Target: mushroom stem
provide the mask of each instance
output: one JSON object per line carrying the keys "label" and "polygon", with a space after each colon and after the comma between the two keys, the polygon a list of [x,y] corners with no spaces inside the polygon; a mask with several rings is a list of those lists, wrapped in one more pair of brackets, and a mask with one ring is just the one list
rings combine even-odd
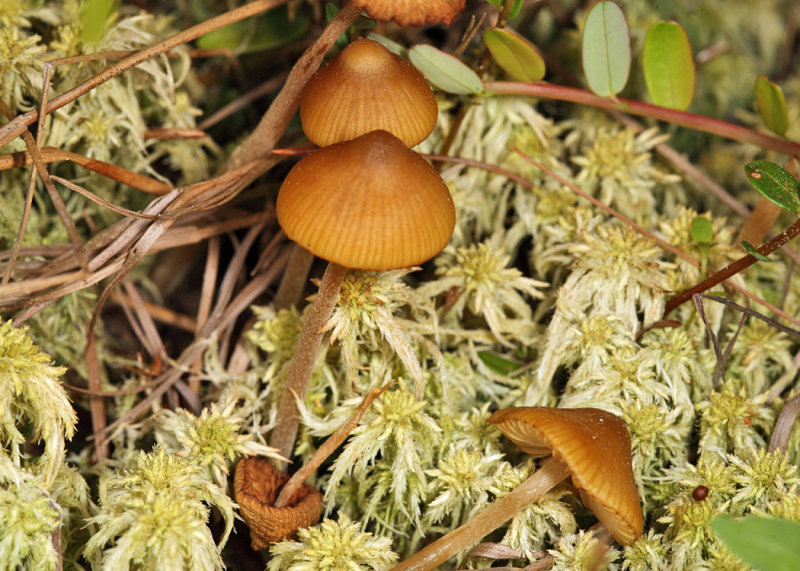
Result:
{"label": "mushroom stem", "polygon": [[302,326],[296,351],[291,363],[286,382],[277,413],[276,424],[270,435],[269,445],[279,449],[281,455],[289,459],[292,453],[299,423],[299,413],[295,399],[304,400],[308,389],[314,365],[322,337],[322,329],[332,314],[347,268],[331,262],[327,267],[320,284],[318,292]]}
{"label": "mushroom stem", "polygon": [[427,546],[405,561],[394,567],[392,571],[428,571],[443,563],[455,554],[477,542],[486,535],[499,527],[520,511],[549,491],[570,474],[566,464],[550,456],[536,472],[508,494],[490,505],[469,521]]}

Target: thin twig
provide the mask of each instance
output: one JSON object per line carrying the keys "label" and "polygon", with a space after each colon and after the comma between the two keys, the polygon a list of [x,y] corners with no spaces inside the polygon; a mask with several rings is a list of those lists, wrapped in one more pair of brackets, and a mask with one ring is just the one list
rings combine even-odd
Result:
{"label": "thin twig", "polygon": [[284,507],[297,489],[301,487],[308,478],[346,439],[352,430],[357,426],[366,410],[373,401],[391,386],[398,382],[393,380],[381,387],[373,387],[364,398],[354,413],[346,423],[327,438],[310,459],[296,472],[292,476],[283,487],[274,504],[278,508]]}
{"label": "thin twig", "polygon": [[283,88],[273,101],[254,131],[235,149],[222,168],[223,173],[254,161],[263,160],[270,152],[287,128],[299,105],[300,96],[305,85],[318,68],[324,56],[339,36],[351,26],[362,11],[348,3],[330,22],[317,40],[306,50],[293,67]]}
{"label": "thin twig", "polygon": [[[695,286],[682,292],[669,300],[666,306],[664,315],[666,315],[697,293],[701,293],[711,288],[744,270],[757,261],[755,257],[748,254],[725,267]],[[800,218],[788,228],[767,242],[757,248],[758,252],[765,256],[770,254],[800,234]]]}

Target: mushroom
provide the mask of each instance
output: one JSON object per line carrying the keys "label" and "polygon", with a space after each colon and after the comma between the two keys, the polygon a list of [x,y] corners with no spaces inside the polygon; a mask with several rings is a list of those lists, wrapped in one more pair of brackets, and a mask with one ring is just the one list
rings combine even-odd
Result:
{"label": "mushroom", "polygon": [[630,545],[640,537],[643,529],[643,517],[632,470],[630,440],[626,424],[618,417],[605,411],[593,408],[559,409],[544,407],[513,407],[495,412],[489,420],[525,452],[536,458],[546,457],[539,469],[510,493],[493,503],[468,522],[429,545],[392,570],[431,570],[497,528],[570,475],[584,503],[620,544]]}
{"label": "mushroom", "polygon": [[273,468],[266,459],[258,457],[245,457],[237,463],[234,479],[234,495],[243,519],[250,529],[251,545],[254,550],[260,550],[272,543],[293,537],[298,529],[311,526],[319,521],[323,505],[323,495],[312,486],[304,485],[297,489],[288,500],[285,507],[278,508],[273,506],[279,492],[289,479],[288,475]]}
{"label": "mushroom", "polygon": [[329,261],[314,303],[305,319],[279,407],[275,426],[270,437],[270,445],[279,449],[284,456],[290,457],[298,425],[296,399],[303,399],[307,391],[323,328],[332,313],[347,268],[378,271],[404,268],[422,263],[439,253],[449,241],[455,225],[455,210],[450,192],[436,170],[419,155],[390,133],[380,130],[314,151],[292,168],[282,185],[277,200],[277,218],[287,236],[312,253]]}
{"label": "mushroom", "polygon": [[449,25],[465,7],[465,0],[351,0],[354,6],[364,9],[370,17],[376,20],[385,22],[393,19],[399,26],[420,26],[426,23],[431,24],[442,23]]}
{"label": "mushroom", "polygon": [[433,91],[421,73],[404,59],[394,54],[377,42],[367,39],[360,39],[353,42],[313,76],[304,89],[300,104],[300,117],[304,133],[315,145],[324,146],[352,139],[374,130],[383,129],[393,134],[410,147],[424,140],[432,131],[436,121],[438,109]]}

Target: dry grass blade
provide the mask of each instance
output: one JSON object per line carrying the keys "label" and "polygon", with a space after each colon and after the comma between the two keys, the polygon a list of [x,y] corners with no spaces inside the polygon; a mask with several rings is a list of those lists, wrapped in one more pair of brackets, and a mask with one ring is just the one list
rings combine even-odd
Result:
{"label": "dry grass blade", "polygon": [[56,176],[51,176],[52,180],[60,183],[71,190],[80,194],[95,203],[114,212],[123,216],[148,220],[157,220],[158,216],[144,214],[121,207],[100,198],[81,186],[66,179]]}
{"label": "dry grass blade", "polygon": [[[145,300],[141,300],[142,306],[154,320],[190,333],[195,332],[197,325],[197,321],[192,317],[153,303]],[[121,305],[132,303],[127,295],[118,291],[114,291],[111,296],[111,300]]]}
{"label": "dry grass blade", "polygon": [[273,282],[277,279],[284,269],[289,255],[283,254],[268,270],[252,279],[236,296],[219,318],[208,321],[203,328],[199,337],[189,346],[185,349],[172,366],[158,377],[155,381],[156,387],[124,415],[98,432],[95,436],[100,442],[115,430],[139,419],[149,410],[153,402],[158,399],[177,382],[194,361],[201,356],[208,343],[207,339],[213,336],[221,329],[229,325]]}
{"label": "dry grass blade", "polygon": [[773,429],[768,448],[769,452],[773,452],[777,450],[785,451],[787,449],[793,426],[800,411],[800,395],[797,395],[787,402],[782,409]]}
{"label": "dry grass blade", "polygon": [[[49,101],[44,112],[49,114],[111,79],[144,62],[192,40],[232,23],[237,22],[287,3],[288,0],[255,0],[245,5],[191,27],[143,50],[137,52],[112,65],[86,81]],[[27,127],[37,120],[40,114],[37,109],[18,116],[0,129],[0,148],[25,132]]]}
{"label": "dry grass blade", "polygon": [[[135,173],[119,166],[83,156],[78,154],[52,147],[42,147],[40,154],[42,161],[48,163],[67,160],[73,162],[97,173],[147,193],[160,195],[169,191],[172,186],[147,176]],[[34,161],[30,151],[23,151],[0,156],[0,170],[33,165]],[[52,176],[53,181],[58,177]]]}

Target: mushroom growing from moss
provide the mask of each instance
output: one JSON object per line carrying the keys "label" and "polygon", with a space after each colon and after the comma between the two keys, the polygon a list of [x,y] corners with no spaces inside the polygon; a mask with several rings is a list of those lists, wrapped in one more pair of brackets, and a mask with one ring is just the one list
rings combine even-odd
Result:
{"label": "mushroom growing from moss", "polygon": [[392,133],[410,147],[424,140],[432,131],[437,118],[438,107],[432,90],[422,74],[408,62],[377,42],[367,39],[360,39],[353,42],[313,76],[304,89],[300,105],[300,117],[304,133],[315,145],[324,146],[352,139],[372,131],[382,129]]}
{"label": "mushroom growing from moss", "polygon": [[513,407],[495,412],[489,420],[525,452],[536,458],[546,458],[536,472],[511,492],[492,504],[468,522],[434,542],[394,568],[394,571],[433,569],[460,551],[475,543],[570,476],[584,503],[620,544],[630,545],[640,537],[643,529],[643,517],[632,470],[630,438],[625,422],[611,413],[594,408],[560,409],[545,407]]}
{"label": "mushroom growing from moss", "polygon": [[307,391],[323,328],[332,313],[347,268],[379,271],[404,268],[422,263],[439,253],[449,241],[455,225],[455,210],[450,192],[436,170],[419,155],[390,133],[379,130],[361,136],[356,139],[317,149],[294,166],[282,184],[277,201],[277,218],[287,236],[312,253],[329,261],[314,303],[305,319],[279,407],[276,424],[270,436],[270,445],[279,449],[284,456],[290,457],[298,426],[296,399],[303,399]]}

